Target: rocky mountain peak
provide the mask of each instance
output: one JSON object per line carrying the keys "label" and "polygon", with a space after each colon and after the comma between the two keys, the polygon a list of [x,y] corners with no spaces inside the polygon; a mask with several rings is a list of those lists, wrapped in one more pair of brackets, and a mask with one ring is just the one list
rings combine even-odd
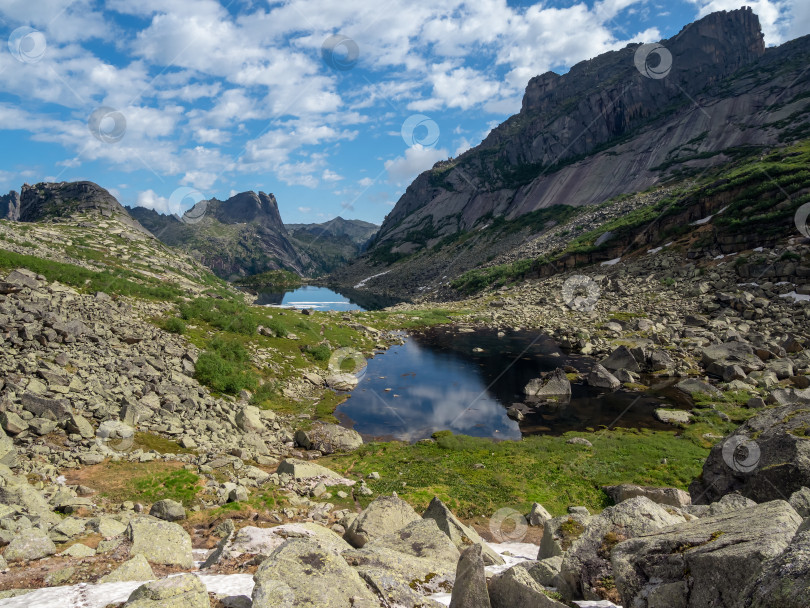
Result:
{"label": "rocky mountain peak", "polygon": [[81,182],[39,183],[34,185],[24,184],[21,189],[18,220],[22,222],[32,222],[68,218],[75,214],[84,213],[96,214],[106,218],[113,218],[125,225],[144,233],[149,234],[106,189],[92,182],[82,180]]}
{"label": "rocky mountain peak", "polygon": [[11,191],[6,195],[0,196],[0,219],[15,221],[19,220],[20,204],[20,195],[15,191]]}
{"label": "rocky mountain peak", "polygon": [[283,224],[280,215],[277,202],[273,194],[268,194],[261,192],[248,191],[234,195],[225,201],[214,199],[208,202],[209,210],[217,220],[225,224],[238,224],[258,221],[272,225],[280,230],[284,230]]}

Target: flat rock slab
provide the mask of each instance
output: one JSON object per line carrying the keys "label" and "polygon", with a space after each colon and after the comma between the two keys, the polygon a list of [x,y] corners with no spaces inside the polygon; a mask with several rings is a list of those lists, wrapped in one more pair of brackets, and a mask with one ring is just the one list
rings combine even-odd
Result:
{"label": "flat rock slab", "polygon": [[611,555],[615,583],[626,605],[635,608],[677,607],[682,608],[738,608],[746,586],[761,570],[763,563],[783,552],[801,523],[801,519],[786,501],[773,501],[747,509],[701,519],[642,535],[618,544]]}
{"label": "flat rock slab", "polygon": [[329,478],[339,480],[343,477],[335,472],[327,468],[317,464],[298,459],[288,458],[281,462],[277,470],[277,474],[289,474],[297,480],[321,477]]}
{"label": "flat rock slab", "polygon": [[344,539],[355,547],[360,548],[373,539],[385,536],[398,531],[410,523],[416,521],[422,521],[419,516],[408,503],[395,496],[381,496],[370,503],[363,512],[354,519],[344,534]]}

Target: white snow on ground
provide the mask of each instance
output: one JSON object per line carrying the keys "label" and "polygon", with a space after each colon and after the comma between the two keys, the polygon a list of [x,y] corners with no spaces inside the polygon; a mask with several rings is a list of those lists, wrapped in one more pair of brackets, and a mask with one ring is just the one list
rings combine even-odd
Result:
{"label": "white snow on ground", "polygon": [[663,245],[663,247],[670,247],[673,243],[674,245],[674,241],[671,241]]}
{"label": "white snow on ground", "polygon": [[354,286],[355,289],[359,289],[364,287],[367,281],[383,275],[387,274],[391,271],[389,270],[390,271],[385,271],[371,276],[364,279],[355,285]]}
{"label": "white snow on ground", "polygon": [[[18,597],[0,600],[0,608],[103,608],[109,604],[126,601],[132,592],[147,581],[134,582],[95,584],[82,584],[66,587],[55,587],[40,589]],[[254,584],[252,574],[234,574],[232,575],[198,575],[209,592],[230,596],[237,595],[251,596]]]}
{"label": "white snow on ground", "polygon": [[621,257],[610,260],[601,263],[601,266],[612,266],[617,264],[621,259]]}
{"label": "white snow on ground", "polygon": [[758,252],[763,252],[764,250],[764,248],[762,247],[759,247],[755,248],[751,251]]}
{"label": "white snow on ground", "polygon": [[728,207],[724,207],[716,213],[690,223],[690,225],[702,225],[708,223],[711,219],[717,215],[722,214]]}
{"label": "white snow on ground", "polygon": [[657,253],[663,249],[662,245],[658,247],[651,249],[649,249],[647,253],[649,254],[653,254]]}
{"label": "white snow on ground", "polygon": [[781,294],[780,297],[786,298],[790,297],[794,299],[795,302],[802,301],[810,301],[810,295],[798,294],[794,291],[785,294]]}

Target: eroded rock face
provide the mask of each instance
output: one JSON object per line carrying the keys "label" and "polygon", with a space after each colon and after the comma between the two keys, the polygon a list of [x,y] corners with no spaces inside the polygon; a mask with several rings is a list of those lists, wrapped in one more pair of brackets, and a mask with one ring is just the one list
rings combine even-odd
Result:
{"label": "eroded rock face", "polygon": [[594,600],[609,599],[613,600],[619,598],[610,596],[612,585],[606,582],[612,578],[610,555],[613,547],[622,541],[654,530],[685,522],[684,516],[669,513],[665,508],[644,497],[635,497],[608,508],[589,520],[582,535],[573,542],[569,550],[565,553],[559,578],[559,590],[566,600],[579,599]]}
{"label": "eroded rock face", "polygon": [[624,605],[636,608],[656,608],[660,606],[737,608],[743,598],[746,587],[767,560],[779,556],[788,546],[801,521],[789,504],[780,500],[758,505],[752,508],[701,519],[651,532],[618,544],[612,551],[611,560],[615,581]]}
{"label": "eroded rock face", "polygon": [[371,502],[365,510],[353,521],[346,531],[344,537],[352,546],[360,548],[372,540],[396,532],[412,522],[421,521],[420,517],[408,503],[395,496],[381,496]]}
{"label": "eroded rock face", "polygon": [[370,602],[369,607],[379,603],[354,569],[350,567],[342,557],[327,549],[314,539],[292,539],[280,546],[263,562],[254,576],[255,586],[252,597],[253,608],[275,608],[279,606],[316,606],[324,608],[346,608],[360,602]]}
{"label": "eroded rock face", "polygon": [[0,219],[15,221],[19,220],[20,204],[19,194],[15,191],[11,191],[6,195],[0,196]]}
{"label": "eroded rock face", "polygon": [[758,503],[779,499],[790,495],[804,486],[810,486],[810,442],[803,435],[805,429],[810,428],[810,410],[798,403],[764,410],[743,424],[724,440],[713,447],[703,466],[702,476],[690,484],[689,491],[695,504],[707,504],[715,502],[725,495],[736,491]]}

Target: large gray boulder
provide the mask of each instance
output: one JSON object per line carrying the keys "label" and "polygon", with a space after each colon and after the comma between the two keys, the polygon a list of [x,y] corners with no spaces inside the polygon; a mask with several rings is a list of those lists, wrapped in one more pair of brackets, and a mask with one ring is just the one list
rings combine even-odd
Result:
{"label": "large gray boulder", "polygon": [[355,567],[363,579],[382,597],[391,605],[413,606],[425,602],[422,596],[437,592],[452,584],[460,554],[449,538],[440,531],[435,521],[431,519],[420,519],[410,523],[396,532],[371,540],[361,549],[347,551],[342,554],[347,563]]}
{"label": "large gray boulder", "polygon": [[752,580],[745,593],[741,608],[807,608],[810,604],[810,530],[799,530],[782,554],[766,562],[759,576]]}
{"label": "large gray boulder", "polygon": [[591,516],[583,513],[575,512],[567,515],[550,519],[545,524],[537,559],[541,560],[560,555],[566,552],[575,540],[581,536]]}
{"label": "large gray boulder", "polygon": [[624,369],[631,372],[640,372],[641,370],[639,363],[633,355],[630,349],[627,346],[623,345],[618,347],[605,359],[600,364],[609,371],[616,371],[620,369]]}
{"label": "large gray boulder", "polygon": [[691,396],[695,394],[703,394],[718,397],[722,395],[721,391],[707,382],[696,378],[686,378],[675,385],[676,388],[687,395]]}
{"label": "large gray boulder", "polygon": [[325,454],[330,454],[338,452],[347,452],[355,450],[364,445],[361,435],[356,431],[334,424],[315,422],[310,429],[297,431],[295,435],[295,441],[304,448],[310,450],[317,450]]}
{"label": "large gray boulder", "polygon": [[245,432],[263,433],[266,429],[265,424],[260,411],[257,407],[248,405],[239,410],[235,417],[235,422],[240,429]]}
{"label": "large gray boulder", "polygon": [[98,583],[105,583],[135,581],[148,581],[155,578],[152,568],[144,556],[139,554],[125,562],[108,574],[100,578]]}
{"label": "large gray boulder", "polygon": [[152,505],[149,514],[152,516],[165,521],[172,522],[185,519],[186,515],[185,509],[181,503],[170,499],[164,499],[156,502]]}
{"label": "large gray boulder", "polygon": [[191,538],[181,526],[177,524],[143,516],[132,518],[126,530],[126,534],[131,542],[130,555],[142,554],[150,563],[166,565],[174,565],[190,569],[193,565]]}
{"label": "large gray boulder", "polygon": [[583,534],[573,542],[569,550],[565,553],[558,582],[559,591],[567,602],[574,599],[597,600],[618,600],[612,588],[612,570],[610,560],[610,554],[614,546],[627,539],[658,529],[685,522],[685,518],[681,515],[670,514],[665,508],[644,497],[635,497],[608,508],[590,519]]}
{"label": "large gray boulder", "polygon": [[679,607],[692,608],[711,606],[715,608],[737,608],[743,598],[746,587],[759,573],[766,561],[779,555],[786,549],[802,520],[785,501],[772,501],[749,509],[701,519],[651,532],[623,542],[612,549],[611,558],[615,582],[625,606],[635,608]]}
{"label": "large gray boulder", "polygon": [[52,555],[56,552],[56,548],[53,542],[44,531],[37,528],[31,528],[17,532],[7,547],[3,556],[7,562],[14,562],[35,560]]}
{"label": "large gray boulder", "polygon": [[617,378],[601,364],[596,363],[592,368],[586,378],[587,383],[591,386],[611,390],[615,390],[621,387],[621,381]]}
{"label": "large gray boulder", "polygon": [[482,557],[486,565],[500,565],[504,563],[503,558],[487,545],[474,529],[467,526],[460,521],[438,497],[434,497],[426,510],[423,514],[423,518],[433,519],[437,524],[440,530],[447,535],[460,552],[473,544],[482,544]]}
{"label": "large gray boulder", "polygon": [[206,587],[199,578],[192,574],[183,574],[149,582],[134,590],[122,608],[210,608],[210,602]]}
{"label": "large gray boulder", "polygon": [[524,388],[524,394],[531,398],[565,401],[570,400],[572,392],[571,384],[562,368],[558,368],[544,377],[531,380]]}
{"label": "large gray boulder", "polygon": [[352,522],[344,534],[344,539],[354,547],[361,548],[371,540],[388,535],[401,529],[412,522],[422,520],[408,503],[395,496],[380,496],[369,504]]}
{"label": "large gray boulder", "polygon": [[788,497],[803,486],[810,487],[810,443],[804,435],[805,429],[810,428],[810,408],[794,404],[762,410],[713,447],[703,466],[702,475],[690,484],[689,491],[694,504],[709,504],[718,500],[725,495],[736,491],[759,503]]}
{"label": "large gray boulder", "polygon": [[544,587],[531,577],[525,568],[517,564],[502,573],[493,577],[489,586],[491,608],[515,608],[519,607],[534,608],[566,608],[566,605],[551,598],[547,595]]}
{"label": "large gray boulder", "polygon": [[6,435],[4,431],[0,428],[0,464],[11,467],[17,466],[17,452],[12,439]]}
{"label": "large gray boulder", "polygon": [[456,568],[455,580],[449,608],[491,608],[488,592],[484,562],[482,558],[482,543],[477,543],[468,547],[462,552]]}
{"label": "large gray boulder", "polygon": [[742,342],[733,341],[704,348],[702,352],[702,363],[707,372],[715,376],[722,378],[727,367],[737,365],[747,374],[764,368],[764,362],[755,354],[752,345]]}
{"label": "large gray boulder", "polygon": [[810,517],[810,488],[806,487],[802,487],[791,495],[788,502],[802,518],[806,518]]}
{"label": "large gray boulder", "polygon": [[318,477],[322,477],[334,479],[341,479],[342,477],[337,473],[321,465],[294,458],[288,458],[281,462],[277,470],[277,474],[287,474],[298,480]]}
{"label": "large gray boulder", "polygon": [[691,498],[689,494],[683,490],[675,488],[646,486],[641,486],[633,484],[622,484],[614,486],[604,486],[602,488],[615,504],[640,496],[645,497],[658,504],[683,508],[691,504]]}
{"label": "large gray boulder", "polygon": [[345,608],[362,605],[359,602],[367,602],[369,607],[379,605],[374,595],[368,588],[354,569],[350,567],[342,557],[325,548],[315,539],[291,539],[275,549],[261,565],[254,576],[255,587],[252,596],[252,608],[274,608],[290,606],[304,606],[324,608]]}

